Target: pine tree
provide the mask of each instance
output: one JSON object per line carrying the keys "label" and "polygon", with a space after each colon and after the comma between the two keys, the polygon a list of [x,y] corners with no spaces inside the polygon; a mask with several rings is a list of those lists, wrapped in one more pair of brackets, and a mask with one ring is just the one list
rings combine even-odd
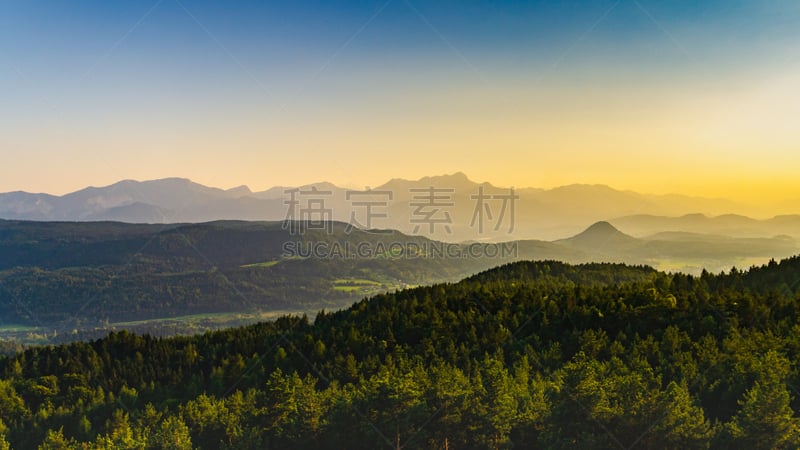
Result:
{"label": "pine tree", "polygon": [[775,379],[757,380],[753,387],[746,392],[744,397],[740,402],[741,408],[728,425],[729,434],[737,441],[737,446],[754,450],[766,449],[795,449],[800,447],[800,428],[792,410],[790,406],[790,396],[785,384]]}

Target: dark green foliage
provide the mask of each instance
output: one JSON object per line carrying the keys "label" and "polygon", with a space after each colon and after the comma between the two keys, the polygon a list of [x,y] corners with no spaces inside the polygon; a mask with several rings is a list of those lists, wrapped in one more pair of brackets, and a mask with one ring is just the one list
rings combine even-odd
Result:
{"label": "dark green foliage", "polygon": [[382,257],[378,252],[396,243],[414,249],[433,243],[423,237],[405,236],[398,232],[374,233],[348,228],[342,223],[331,223],[331,233],[316,229],[293,234],[279,222],[244,222],[228,221],[199,224],[146,225],[101,222],[87,223],[0,221],[0,316],[5,324],[37,326],[61,332],[103,326],[109,322],[126,322],[196,314],[274,311],[301,311],[340,308],[365,297],[363,289],[334,289],[336,279],[365,278],[374,283],[371,293],[396,287],[454,280],[517,257],[513,253],[501,258],[448,258],[442,254],[431,257]]}
{"label": "dark green foliage", "polygon": [[422,449],[459,448],[592,448],[702,449],[707,448],[797,448],[800,443],[800,424],[797,419],[800,351],[800,257],[748,271],[696,277],[656,272],[650,268],[608,264],[573,266],[553,261],[513,263],[456,282],[379,295],[336,313],[320,312],[312,324],[305,316],[287,316],[272,322],[189,337],[157,338],[121,332],[90,342],[32,348],[0,360],[0,449],[8,442],[15,449],[43,448],[358,449],[393,448]]}

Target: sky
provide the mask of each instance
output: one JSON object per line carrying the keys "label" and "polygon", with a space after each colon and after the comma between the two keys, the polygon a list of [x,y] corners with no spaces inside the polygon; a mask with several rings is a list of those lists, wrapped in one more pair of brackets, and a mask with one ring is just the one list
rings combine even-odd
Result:
{"label": "sky", "polygon": [[795,0],[612,0],[578,1],[399,0],[256,2],[220,2],[182,0],[94,1],[3,0],[0,11],[0,192],[20,190],[61,194],[90,185],[106,185],[122,179],[144,180],[178,176],[223,189],[245,184],[255,190],[327,180],[346,187],[376,186],[391,178],[410,178],[464,171],[472,179],[502,186],[551,187],[575,183],[601,184],[648,193],[676,193],[800,207],[800,3]]}

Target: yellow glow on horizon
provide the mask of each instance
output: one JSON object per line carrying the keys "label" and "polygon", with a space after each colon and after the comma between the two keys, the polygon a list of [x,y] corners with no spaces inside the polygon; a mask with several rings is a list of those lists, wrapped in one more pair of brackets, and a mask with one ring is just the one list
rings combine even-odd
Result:
{"label": "yellow glow on horizon", "polygon": [[[61,194],[92,185],[110,184],[121,179],[148,179],[182,176],[203,184],[225,188],[246,184],[256,191],[279,185],[299,185],[323,180],[350,187],[377,186],[395,177],[412,179],[461,171],[475,181],[488,181],[499,186],[550,188],[573,183],[604,184],[619,189],[658,194],[674,193],[707,197],[720,197],[773,208],[777,213],[800,212],[800,176],[800,138],[795,129],[800,120],[800,70],[787,70],[779,76],[762,77],[754,83],[720,85],[659,80],[632,88],[621,83],[590,86],[553,82],[542,84],[519,80],[508,86],[452,86],[411,96],[392,91],[371,100],[351,101],[334,96],[317,108],[300,105],[286,112],[249,110],[223,117],[206,112],[165,124],[168,111],[151,116],[120,112],[100,128],[66,122],[61,117],[43,118],[40,133],[28,129],[0,135],[0,145],[20,151],[13,170],[4,169],[0,191],[23,190]],[[61,148],[57,155],[45,149]]]}

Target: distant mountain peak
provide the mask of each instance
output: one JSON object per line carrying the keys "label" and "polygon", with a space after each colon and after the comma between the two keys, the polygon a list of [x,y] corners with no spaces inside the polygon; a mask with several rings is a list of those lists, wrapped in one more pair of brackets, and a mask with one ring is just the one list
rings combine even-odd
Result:
{"label": "distant mountain peak", "polygon": [[135,189],[139,187],[151,186],[157,188],[173,188],[200,187],[204,188],[206,187],[187,178],[175,177],[168,177],[166,178],[139,181],[141,180],[125,179],[108,185],[100,186],[92,186],[73,192],[66,194],[67,196],[72,195],[89,190],[111,190],[129,188]]}
{"label": "distant mountain peak", "polygon": [[462,183],[473,183],[464,172],[459,171],[451,174],[424,177],[418,181],[422,182],[429,180],[446,181]]}
{"label": "distant mountain peak", "polygon": [[239,196],[243,196],[252,194],[252,193],[251,189],[247,186],[246,185],[242,185],[226,190],[227,193]]}
{"label": "distant mountain peak", "polygon": [[590,226],[582,232],[572,237],[558,241],[572,246],[594,251],[598,251],[608,247],[617,247],[621,245],[629,245],[638,242],[639,240],[622,232],[606,221],[598,221]]}
{"label": "distant mountain peak", "polygon": [[601,239],[608,238],[636,239],[624,233],[619,230],[610,223],[606,221],[598,221],[590,226],[585,230],[572,238],[570,239],[580,239],[589,238],[593,239],[597,238]]}
{"label": "distant mountain peak", "polygon": [[554,191],[593,191],[616,192],[625,192],[611,187],[605,184],[594,184],[575,183],[571,184],[555,187],[549,190]]}
{"label": "distant mountain peak", "polygon": [[317,188],[315,189],[319,190],[337,190],[341,189],[336,185],[330,182],[326,181],[322,181],[303,186],[303,189]]}
{"label": "distant mountain peak", "polygon": [[606,221],[598,221],[587,228],[582,234],[596,234],[600,233],[605,234],[615,234],[617,233],[624,234],[615,227],[610,223]]}
{"label": "distant mountain peak", "polygon": [[471,189],[479,184],[469,179],[465,173],[459,171],[451,174],[438,175],[434,176],[426,176],[416,180],[411,180],[400,178],[394,178],[379,187],[378,189],[395,189],[404,190],[411,186],[433,186],[439,188]]}
{"label": "distant mountain peak", "polygon": [[180,186],[184,185],[197,184],[190,179],[181,177],[168,177],[159,179],[141,181],[133,180],[125,180],[125,182],[133,184],[157,184],[176,185]]}

